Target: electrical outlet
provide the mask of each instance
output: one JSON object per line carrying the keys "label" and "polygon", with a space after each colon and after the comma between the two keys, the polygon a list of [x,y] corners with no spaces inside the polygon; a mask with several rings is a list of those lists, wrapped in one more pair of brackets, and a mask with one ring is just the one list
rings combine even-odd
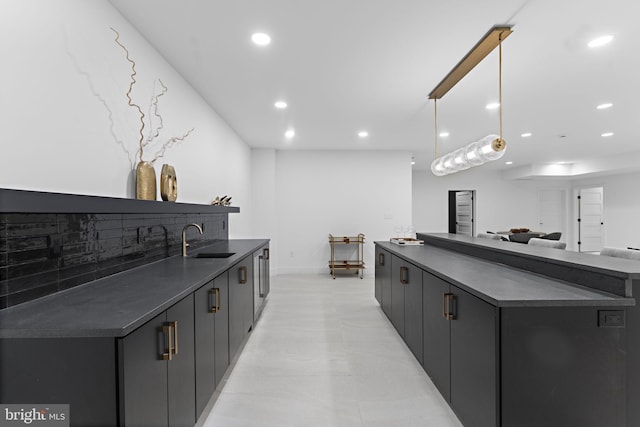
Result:
{"label": "electrical outlet", "polygon": [[625,328],[625,314],[624,310],[598,310],[598,326],[602,328],[604,327],[609,328]]}

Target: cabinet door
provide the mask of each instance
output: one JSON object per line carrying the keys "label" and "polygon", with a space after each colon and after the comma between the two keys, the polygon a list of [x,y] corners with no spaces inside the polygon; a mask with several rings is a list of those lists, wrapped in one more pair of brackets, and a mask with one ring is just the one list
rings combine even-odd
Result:
{"label": "cabinet door", "polygon": [[217,306],[215,301],[217,294],[213,280],[196,291],[194,295],[195,346],[196,398],[196,418],[198,418],[204,409],[210,398],[215,390],[216,385],[215,378],[215,355],[216,351],[215,332],[215,310]]}
{"label": "cabinet door", "polygon": [[375,298],[381,306],[386,315],[390,318],[391,314],[391,263],[391,257],[390,253],[376,245],[375,254]]}
{"label": "cabinet door", "polygon": [[[64,403],[70,405],[73,414],[69,426],[95,427],[118,426],[118,384],[116,352],[117,342],[113,337],[87,338],[25,338],[0,339],[0,403],[5,404],[23,404],[30,402]],[[4,411],[0,411],[0,419],[5,420],[1,425],[26,426],[26,422],[13,422],[6,420]],[[38,426],[55,424],[33,422],[29,425]]]}
{"label": "cabinet door", "polygon": [[[243,288],[243,326],[244,336],[246,336],[253,326],[254,318],[254,289],[253,260],[252,256],[247,256],[241,263],[237,274],[239,282]],[[244,279],[246,279],[246,283],[242,283]],[[242,271],[246,267],[246,272]]]}
{"label": "cabinet door", "polygon": [[226,272],[215,279],[213,284],[214,288],[219,289],[217,305],[217,310],[214,316],[215,320],[214,324],[215,330],[215,387],[219,384],[223,377],[229,365],[229,319],[228,272]]}
{"label": "cabinet door", "polygon": [[[501,330],[502,389],[501,416],[503,425],[525,427],[558,425],[587,427],[614,426],[640,426],[634,419],[625,417],[625,411],[631,408],[637,410],[638,400],[627,394],[627,387],[638,386],[630,381],[628,362],[638,363],[630,358],[628,339],[638,333],[631,333],[629,316],[625,318],[625,310],[620,307],[524,307],[502,308],[500,316]],[[608,324],[608,319],[613,320],[614,324]]]}
{"label": "cabinet door", "polygon": [[232,361],[242,342],[252,325],[253,319],[253,289],[252,284],[253,280],[252,267],[253,260],[252,256],[248,256],[229,270],[229,357]]}
{"label": "cabinet door", "polygon": [[449,321],[444,315],[443,305],[446,294],[449,294],[450,288],[449,283],[427,272],[423,272],[423,344],[424,368],[446,401],[450,401],[450,332]]}
{"label": "cabinet door", "polygon": [[407,275],[404,293],[405,300],[404,309],[405,313],[404,332],[404,338],[406,343],[418,361],[423,365],[423,295],[422,270],[410,263],[406,263]]}
{"label": "cabinet door", "polygon": [[450,401],[452,407],[464,425],[483,426],[497,426],[497,418],[498,387],[497,380],[497,331],[496,308],[476,297],[452,285],[450,290],[454,296],[454,319],[450,320],[451,352],[451,390]]}
{"label": "cabinet door", "polygon": [[127,427],[138,426],[168,426],[167,389],[167,362],[162,358],[162,354],[168,351],[167,342],[168,338],[162,329],[166,322],[166,313],[162,313],[119,341],[121,390],[120,397],[120,409],[121,424]]}
{"label": "cabinet door", "polygon": [[168,407],[169,426],[187,426],[191,427],[196,423],[195,414],[196,409],[195,394],[194,311],[193,293],[167,310],[167,322],[174,325],[174,341],[175,353],[171,361],[167,361]]}
{"label": "cabinet door", "polygon": [[391,300],[390,309],[391,313],[390,320],[402,338],[404,339],[405,324],[405,309],[404,305],[405,289],[404,282],[408,274],[405,263],[398,257],[393,254],[391,261]]}

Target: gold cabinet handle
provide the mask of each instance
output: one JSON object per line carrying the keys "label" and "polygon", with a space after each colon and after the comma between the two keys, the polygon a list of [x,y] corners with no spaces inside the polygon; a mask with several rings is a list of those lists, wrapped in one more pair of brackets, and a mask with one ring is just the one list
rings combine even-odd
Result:
{"label": "gold cabinet handle", "polygon": [[378,263],[380,266],[384,266],[385,264],[385,258],[384,253],[379,253],[378,258]]}
{"label": "gold cabinet handle", "polygon": [[401,266],[400,269],[400,283],[403,284],[408,284],[409,282],[408,272],[408,268],[405,266]]}
{"label": "gold cabinet handle", "polygon": [[176,355],[178,354],[178,321],[174,321],[172,322],[174,333],[174,341],[173,354]]}
{"label": "gold cabinet handle", "polygon": [[167,324],[162,327],[162,330],[165,335],[166,333],[168,344],[168,351],[161,354],[161,359],[171,361],[173,356],[173,326],[168,324]]}
{"label": "gold cabinet handle", "polygon": [[[218,288],[213,288],[209,290],[210,304],[209,313],[213,313],[213,314],[217,313],[220,309],[220,289]],[[211,298],[215,299],[215,304],[211,303]]]}
{"label": "gold cabinet handle", "polygon": [[239,283],[242,284],[246,284],[247,282],[247,268],[246,266],[242,266],[238,268],[239,274]]}
{"label": "gold cabinet handle", "polygon": [[443,318],[447,318],[447,293],[443,294],[443,298],[442,313]]}
{"label": "gold cabinet handle", "polygon": [[455,320],[455,315],[452,310],[453,303],[455,300],[455,295],[451,293],[446,293],[444,294],[443,295],[443,317],[448,320]]}

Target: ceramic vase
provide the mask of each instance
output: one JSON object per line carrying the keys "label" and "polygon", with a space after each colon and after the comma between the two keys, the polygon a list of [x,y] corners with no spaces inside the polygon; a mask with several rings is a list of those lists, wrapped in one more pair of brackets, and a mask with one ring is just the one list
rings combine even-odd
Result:
{"label": "ceramic vase", "polygon": [[160,184],[160,191],[161,197],[163,201],[175,202],[177,198],[177,178],[174,167],[167,164],[163,164],[161,171]]}
{"label": "ceramic vase", "polygon": [[156,200],[156,175],[152,164],[148,162],[142,161],[138,163],[136,170],[136,199],[143,200]]}

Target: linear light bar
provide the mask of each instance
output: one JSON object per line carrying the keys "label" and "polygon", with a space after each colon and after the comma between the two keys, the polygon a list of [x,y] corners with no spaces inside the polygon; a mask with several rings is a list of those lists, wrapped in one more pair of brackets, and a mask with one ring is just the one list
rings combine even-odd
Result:
{"label": "linear light bar", "polygon": [[506,25],[496,25],[488,31],[485,35],[429,94],[429,99],[440,99],[477,65],[507,37],[512,33],[512,26]]}

